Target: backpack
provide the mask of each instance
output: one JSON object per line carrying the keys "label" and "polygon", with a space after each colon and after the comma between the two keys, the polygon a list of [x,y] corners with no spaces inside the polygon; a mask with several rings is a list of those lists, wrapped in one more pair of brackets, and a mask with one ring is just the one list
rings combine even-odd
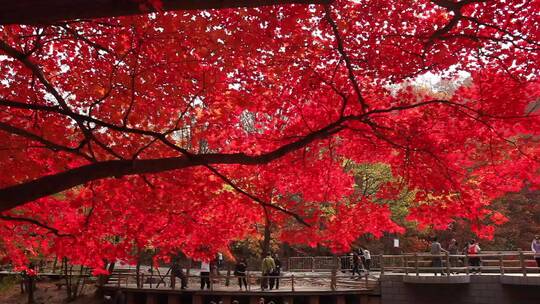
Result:
{"label": "backpack", "polygon": [[477,248],[479,248],[475,245],[469,245],[467,252],[469,254],[477,254],[478,252]]}

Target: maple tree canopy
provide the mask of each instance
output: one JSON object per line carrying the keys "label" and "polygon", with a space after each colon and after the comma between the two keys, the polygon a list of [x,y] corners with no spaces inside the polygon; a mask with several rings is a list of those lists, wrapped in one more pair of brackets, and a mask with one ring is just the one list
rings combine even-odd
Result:
{"label": "maple tree canopy", "polygon": [[[280,239],[293,243],[322,244],[337,252],[346,250],[359,235],[403,231],[392,219],[391,204],[406,196],[410,197],[407,219],[421,227],[445,228],[458,218],[470,221],[478,236],[491,237],[495,225],[505,221],[504,215],[487,210],[490,201],[508,191],[539,187],[539,57],[540,43],[539,0],[451,0],[355,1],[338,0],[328,4],[292,5],[151,13],[143,15],[59,22],[48,25],[5,25],[0,27],[0,244],[2,254],[17,265],[26,265],[28,255],[53,255],[69,257],[73,262],[101,268],[103,259],[133,261],[140,249],[157,248],[162,259],[180,250],[192,257],[207,258],[233,241],[254,233],[253,223],[263,223],[265,211],[280,228]],[[393,179],[381,185],[376,193],[359,192],[350,164],[385,164],[391,168]],[[449,85],[438,88],[419,88],[418,79],[427,75]]]}

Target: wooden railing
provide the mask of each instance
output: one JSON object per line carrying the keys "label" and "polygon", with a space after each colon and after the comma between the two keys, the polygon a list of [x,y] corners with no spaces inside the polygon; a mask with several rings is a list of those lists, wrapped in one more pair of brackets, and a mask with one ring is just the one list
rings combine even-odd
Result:
{"label": "wooden railing", "polygon": [[[352,269],[352,256],[348,255],[344,255],[342,256],[325,256],[303,257],[291,257],[287,259],[288,271],[295,272],[323,272],[332,271],[333,269],[342,270],[347,270]],[[380,255],[371,255],[370,269],[377,271],[380,269]]]}
{"label": "wooden railing", "polygon": [[[396,255],[371,255],[371,261],[370,270],[375,272],[413,274],[441,272],[445,274],[452,273],[470,274],[474,271],[496,273],[520,273],[526,276],[529,273],[538,273],[539,269],[535,262],[533,253],[521,251],[493,252],[488,251],[475,255],[456,255],[442,254],[438,256],[427,253],[407,253]],[[352,256],[346,256],[335,257],[329,256],[317,256],[315,257],[292,257],[288,259],[289,271],[294,272],[327,272],[336,269],[344,272],[352,270]],[[480,258],[480,266],[470,266],[471,258]],[[436,257],[441,258],[441,267],[433,267],[433,263]]]}
{"label": "wooden railing", "polygon": [[[409,275],[417,275],[430,273],[450,275],[455,274],[462,274],[469,275],[473,273],[496,273],[503,274],[508,273],[519,274],[526,276],[533,273],[538,274],[540,270],[537,266],[532,252],[524,252],[520,251],[516,252],[481,253],[474,255],[454,255],[446,254],[435,255],[424,253],[416,253],[396,255],[382,255],[381,263],[380,274],[397,273]],[[478,264],[474,264],[475,258]]]}
{"label": "wooden railing", "polygon": [[[334,272],[328,274],[302,275],[291,273],[279,276],[263,276],[257,273],[247,271],[246,280],[248,284],[247,290],[252,291],[257,291],[261,290],[261,280],[279,280],[279,290],[283,291],[314,290],[312,289],[323,290],[372,290],[378,286],[378,282],[366,274],[352,278],[351,275],[345,275]],[[107,285],[120,288],[157,289],[180,289],[181,286],[180,279],[169,273],[163,276],[155,274],[138,274],[131,272],[114,273],[114,281]],[[211,274],[209,278],[210,282],[210,290],[226,290],[229,288],[238,289],[237,277],[233,275],[217,275]],[[200,275],[186,275],[187,285],[192,289],[199,289],[201,277]]]}

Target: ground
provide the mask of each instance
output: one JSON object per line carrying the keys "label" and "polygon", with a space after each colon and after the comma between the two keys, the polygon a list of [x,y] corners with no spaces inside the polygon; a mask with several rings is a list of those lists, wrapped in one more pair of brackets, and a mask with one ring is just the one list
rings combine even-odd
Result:
{"label": "ground", "polygon": [[[37,289],[35,292],[35,296],[36,304],[65,304],[67,296],[65,287],[58,289],[55,283],[59,281],[42,281],[37,283]],[[27,294],[22,294],[18,282],[11,278],[5,278],[0,281],[0,303],[5,304],[27,304]],[[84,290],[84,295],[74,301],[69,302],[73,304],[101,304],[104,302],[94,297],[95,289],[95,285],[87,285]]]}

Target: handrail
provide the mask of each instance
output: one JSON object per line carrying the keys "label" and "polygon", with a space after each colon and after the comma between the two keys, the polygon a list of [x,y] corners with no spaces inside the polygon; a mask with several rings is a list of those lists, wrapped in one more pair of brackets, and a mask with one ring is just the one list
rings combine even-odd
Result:
{"label": "handrail", "polygon": [[[292,273],[286,275],[272,276],[264,276],[247,272],[246,277],[248,284],[248,290],[252,290],[256,286],[260,286],[259,282],[262,280],[279,279],[283,290],[289,290],[294,292],[298,286],[309,287],[311,286],[319,288],[327,284],[329,290],[335,290],[340,287],[338,283],[342,283],[342,288],[349,289],[369,289],[378,283],[374,280],[370,280],[367,273],[362,277],[358,277],[358,280],[352,280],[350,275],[341,275],[334,272],[328,275],[300,275]],[[142,275],[143,282],[137,282],[137,275],[134,273],[118,273],[115,282],[109,285],[118,288],[126,287],[127,288],[147,288],[156,289],[164,286],[163,288],[177,289],[176,282],[178,278],[171,274],[155,277],[151,280],[145,281]],[[237,276],[211,274],[209,277],[210,286],[209,290],[214,290],[216,285],[226,286],[227,279]],[[184,275],[185,280],[194,279],[202,279],[200,275]],[[318,279],[310,285],[309,279]],[[224,281],[226,284],[219,284]]]}
{"label": "handrail", "polygon": [[[502,274],[509,273],[521,273],[524,277],[529,273],[534,272],[538,270],[534,261],[535,254],[531,251],[484,251],[477,254],[453,254],[443,253],[434,255],[426,252],[414,253],[371,255],[372,260],[372,264],[371,270],[380,271],[381,276],[388,272],[402,272],[408,275],[413,274],[417,276],[421,273],[432,272],[438,271],[447,275],[454,274],[470,274],[484,271],[491,272],[497,272]],[[330,271],[334,268],[340,269],[344,272],[348,271],[352,265],[352,260],[351,256],[345,256],[339,257],[339,262],[330,263],[332,256],[324,256],[320,257],[295,257],[289,258],[290,271]],[[315,265],[322,266],[322,268],[313,267]],[[434,259],[438,260],[433,264]]]}

